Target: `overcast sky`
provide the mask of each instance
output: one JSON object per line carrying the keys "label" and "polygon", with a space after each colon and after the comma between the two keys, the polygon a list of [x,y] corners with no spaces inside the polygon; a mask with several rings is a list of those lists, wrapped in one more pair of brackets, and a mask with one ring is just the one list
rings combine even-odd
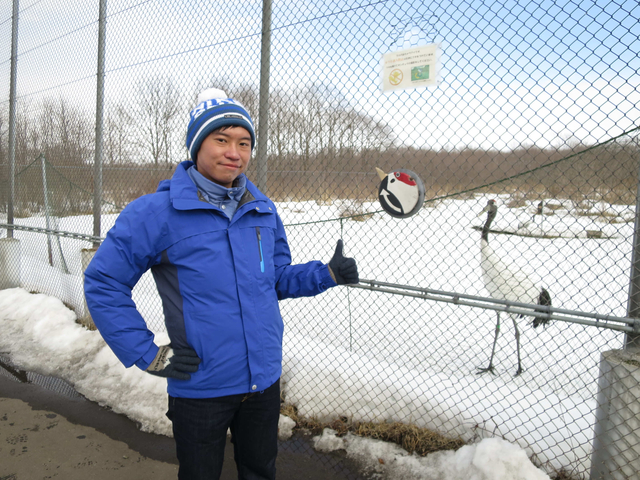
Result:
{"label": "overcast sky", "polygon": [[[570,2],[540,0],[524,2],[453,1],[437,3],[410,1],[274,2],[272,22],[271,90],[323,83],[337,87],[353,106],[388,122],[402,143],[435,148],[452,147],[514,148],[521,145],[558,146],[567,141],[600,142],[631,129],[640,121],[640,59],[640,7],[635,0],[624,0],[619,6],[606,0]],[[134,89],[138,80],[159,75],[173,78],[188,104],[198,86],[217,78],[258,85],[260,70],[261,1],[207,3],[146,0],[109,0],[108,9],[106,60],[106,100],[130,103],[140,94]],[[46,97],[63,97],[95,109],[95,89],[98,1],[88,3],[78,0],[22,0],[19,31],[18,96],[36,103]],[[380,60],[383,53],[429,43],[441,44],[440,86],[400,92],[381,92]],[[0,6],[0,84],[8,86],[0,95],[0,100],[5,106],[8,98],[11,32],[11,1]]]}

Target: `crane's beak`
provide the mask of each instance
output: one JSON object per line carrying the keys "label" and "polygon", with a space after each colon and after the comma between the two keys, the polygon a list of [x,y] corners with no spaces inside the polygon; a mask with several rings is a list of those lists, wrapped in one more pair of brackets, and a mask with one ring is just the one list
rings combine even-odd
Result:
{"label": "crane's beak", "polygon": [[387,175],[386,173],[377,167],[376,166],[376,170],[379,176],[381,181],[384,180]]}
{"label": "crane's beak", "polygon": [[476,216],[479,217],[481,216],[488,211],[489,207],[489,205],[488,205]]}

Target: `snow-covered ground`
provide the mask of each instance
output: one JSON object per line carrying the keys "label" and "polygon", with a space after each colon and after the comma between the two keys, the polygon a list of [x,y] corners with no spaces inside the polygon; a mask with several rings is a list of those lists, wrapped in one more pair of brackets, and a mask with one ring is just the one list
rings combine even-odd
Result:
{"label": "snow-covered ground", "polygon": [[[75,322],[76,316],[56,298],[42,294],[31,294],[20,288],[0,290],[0,324],[3,334],[0,338],[0,351],[10,354],[12,362],[23,368],[64,379],[73,385],[75,389],[86,397],[140,422],[144,430],[171,436],[170,424],[166,417],[166,380],[145,373],[135,368],[125,369],[104,342],[98,332],[86,330]],[[384,478],[403,479],[431,479],[542,480],[550,478],[532,464],[524,450],[502,439],[486,439],[476,444],[465,446],[455,452],[439,452],[423,458],[412,455],[393,444],[349,435],[340,439],[328,428],[322,435],[314,438],[315,447],[321,451],[345,450],[347,454],[362,463],[369,472],[376,472]],[[291,420],[281,415],[281,434],[291,429]],[[169,338],[160,334],[155,338],[159,342],[167,342]],[[322,387],[315,387],[315,394],[320,396]]]}
{"label": "snow-covered ground", "polygon": [[[383,467],[388,471],[398,468],[390,478],[439,478],[435,472],[444,468],[446,478],[472,478],[490,449],[506,462],[515,461],[520,472],[527,468],[514,459],[521,453],[550,474],[564,467],[578,478],[589,473],[600,352],[621,347],[624,333],[553,321],[547,328],[534,330],[527,319],[519,320],[524,373],[515,378],[515,344],[511,320],[504,315],[494,363],[498,375],[476,375],[476,368],[487,365],[497,316],[491,311],[340,286],[314,298],[282,301],[281,305],[285,324],[283,390],[287,401],[297,406],[300,414],[325,418],[345,416],[354,420],[399,421],[431,428],[473,442],[458,452],[419,458],[394,453],[396,447],[364,442],[351,436],[335,440],[327,431],[318,445],[328,444],[374,457],[382,447],[389,456]],[[346,254],[357,258],[361,278],[483,296],[488,295],[481,280],[478,227],[485,219],[477,217],[488,197],[465,200],[448,200],[426,206],[414,217],[400,221],[378,212],[364,221],[336,220],[345,204],[319,205],[313,202],[279,204],[295,263],[316,259],[329,260],[338,237],[344,238]],[[594,206],[595,211],[610,215],[577,216],[570,207],[540,218],[536,228],[561,238],[491,234],[490,243],[508,261],[517,263],[548,289],[556,307],[625,317],[633,225],[629,207]],[[48,313],[54,299],[40,295],[25,296],[20,290],[7,290],[0,297],[0,322],[12,324],[12,336],[1,336],[0,345],[22,367],[56,375],[69,381],[84,395],[140,421],[147,430],[168,434],[168,425],[164,415],[164,386],[154,377],[121,367],[96,333],[62,327],[58,314]],[[48,266],[45,235],[16,231],[22,247],[22,284],[25,289],[58,297],[83,315],[80,250],[90,244],[67,238],[59,239],[70,274]],[[162,310],[150,275],[145,275],[134,291],[135,302],[158,337],[163,337]],[[531,217],[536,205],[518,209],[506,208],[507,199],[498,197],[499,213],[491,229],[508,231]],[[60,230],[91,233],[92,217],[58,218]],[[44,218],[18,219],[19,224],[44,227]],[[117,216],[104,215],[102,228],[105,233]],[[524,473],[519,476],[480,476],[476,478],[539,478]],[[585,238],[586,231],[602,231],[602,238]],[[446,465],[468,465],[459,473]],[[378,210],[377,204],[364,204],[364,210]],[[615,217],[620,223],[603,221]],[[5,313],[17,309],[11,318]]]}

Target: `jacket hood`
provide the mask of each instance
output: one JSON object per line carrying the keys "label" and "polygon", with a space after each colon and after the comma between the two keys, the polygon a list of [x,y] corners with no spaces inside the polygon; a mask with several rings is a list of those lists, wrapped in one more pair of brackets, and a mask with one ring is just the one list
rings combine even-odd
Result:
{"label": "jacket hood", "polygon": [[165,179],[160,182],[157,188],[156,192],[161,192],[170,190],[170,184],[171,180],[169,179]]}

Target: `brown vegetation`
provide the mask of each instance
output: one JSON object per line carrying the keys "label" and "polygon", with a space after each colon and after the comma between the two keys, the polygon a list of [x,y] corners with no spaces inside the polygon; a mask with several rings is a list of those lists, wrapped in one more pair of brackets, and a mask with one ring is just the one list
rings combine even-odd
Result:
{"label": "brown vegetation", "polygon": [[355,435],[394,443],[400,446],[410,454],[414,453],[423,456],[436,451],[445,450],[455,450],[466,444],[460,439],[449,438],[431,430],[397,422],[353,422],[344,417],[337,418],[329,422],[321,422],[315,419],[309,419],[299,416],[295,407],[291,405],[284,404],[281,409],[281,413],[294,420],[298,428],[309,430],[315,434],[321,434],[326,427],[335,431],[338,436],[342,436],[349,432]]}
{"label": "brown vegetation", "polygon": [[[268,194],[276,200],[314,200],[325,203],[338,199],[371,200],[377,197],[378,178],[375,167],[388,171],[403,167],[415,171],[425,183],[427,201],[453,196],[463,198],[478,192],[512,195],[513,205],[553,198],[614,204],[635,204],[640,149],[636,138],[623,138],[597,146],[576,145],[564,148],[525,147],[507,151],[473,149],[437,150],[399,145],[391,129],[382,122],[359,111],[339,92],[326,85],[310,85],[288,92],[273,90],[270,98],[268,172]],[[170,177],[177,163],[187,158],[184,140],[188,110],[194,99],[181,100],[170,78],[154,78],[140,83],[138,88],[153,97],[153,109],[146,103],[131,105],[112,103],[107,106],[104,130],[103,199],[107,207],[119,209],[135,198],[155,190],[159,181]],[[94,186],[94,118],[64,99],[49,100],[37,105],[26,102],[19,104],[16,133],[16,210],[26,215],[39,211],[43,204],[41,163],[37,160],[42,153],[50,167],[47,174],[48,187],[60,215],[90,213]],[[1,111],[0,121],[0,209],[6,209],[9,170],[8,165],[7,111]],[[253,112],[259,130],[258,95],[254,88],[245,85],[233,86],[218,80],[217,85],[224,88]],[[254,159],[248,170],[249,177],[255,180],[259,158]]]}

